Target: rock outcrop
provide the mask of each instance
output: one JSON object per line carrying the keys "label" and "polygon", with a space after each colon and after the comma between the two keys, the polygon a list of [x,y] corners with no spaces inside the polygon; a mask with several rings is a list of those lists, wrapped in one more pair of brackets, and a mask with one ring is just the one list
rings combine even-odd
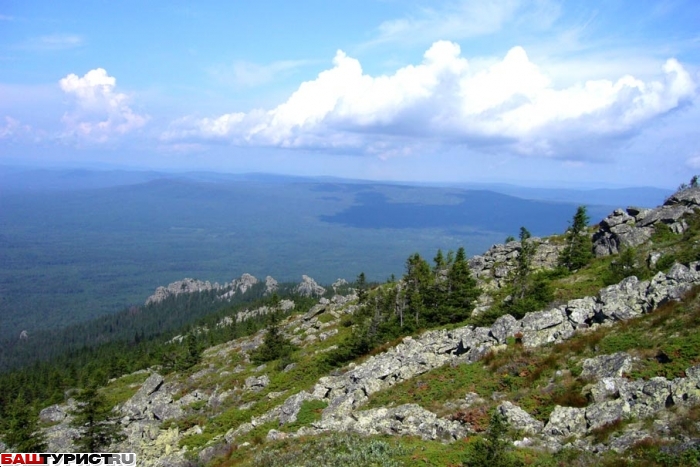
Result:
{"label": "rock outcrop", "polygon": [[208,281],[202,281],[190,278],[185,278],[185,279],[170,283],[167,287],[161,286],[157,288],[154,294],[147,298],[145,305],[156,304],[162,302],[167,298],[174,295],[176,296],[181,294],[215,290],[220,290],[221,286],[217,283],[212,284]]}
{"label": "rock outcrop", "polygon": [[320,296],[325,295],[326,289],[317,284],[314,279],[306,275],[302,275],[302,282],[297,285],[294,290],[297,293],[302,296],[310,297],[313,296]]}
{"label": "rock outcrop", "polygon": [[630,207],[625,210],[618,209],[599,223],[599,229],[593,236],[594,249],[596,256],[602,256],[618,253],[622,247],[635,247],[649,240],[654,232],[655,225],[659,223],[667,225],[674,233],[683,233],[688,227],[683,216],[693,213],[700,205],[700,187],[692,187],[680,191],[668,198],[662,206],[652,209],[646,209]]}
{"label": "rock outcrop", "polygon": [[[226,440],[232,444],[237,437],[264,423],[276,420],[283,424],[295,419],[303,400],[325,400],[328,405],[323,411],[321,420],[298,434],[305,435],[317,431],[352,431],[374,433],[357,420],[374,420],[378,425],[395,423],[395,411],[365,411],[359,410],[372,394],[446,364],[477,361],[492,348],[518,335],[524,345],[533,347],[563,341],[576,333],[611,322],[627,319],[652,310],[666,301],[678,299],[692,286],[700,283],[700,261],[687,266],[675,264],[667,274],[659,273],[650,281],[640,281],[634,276],[602,290],[597,296],[574,300],[554,309],[529,313],[519,321],[508,315],[499,318],[490,328],[467,326],[451,330],[428,331],[418,338],[407,337],[398,345],[357,365],[352,365],[341,375],[321,377],[311,391],[292,395],[280,406],[227,433]],[[530,433],[543,433],[552,438],[547,442],[555,444],[570,435],[587,432],[629,412],[620,402],[603,401],[591,408],[557,408],[544,427],[521,410],[504,403],[499,410],[518,428]],[[617,378],[629,369],[629,355],[602,356],[584,363],[584,372],[591,377]],[[631,397],[643,401],[635,414],[650,414],[664,406],[656,395],[646,399],[640,394],[662,386],[660,380],[638,387],[632,385],[618,387],[636,391]],[[693,400],[700,395],[693,384],[684,380],[676,383],[681,398]],[[434,420],[430,433],[440,433],[449,421],[423,413],[424,420]],[[306,316],[312,321],[321,308],[312,308]],[[416,428],[405,428],[407,433],[417,434]],[[691,374],[700,374],[700,370],[688,369]],[[598,389],[598,394],[607,393]]]}
{"label": "rock outcrop", "polygon": [[[475,255],[468,261],[472,274],[477,280],[482,288],[487,290],[501,288],[515,269],[516,260],[520,253],[522,244],[518,241],[512,241],[505,244],[495,244],[482,255]],[[550,243],[548,239],[533,237],[527,241],[536,245],[535,253],[532,260],[532,266],[534,270],[549,269],[556,267],[559,255],[564,246]]]}
{"label": "rock outcrop", "polygon": [[[212,284],[208,281],[201,281],[196,279],[188,278],[171,283],[167,286],[161,286],[157,288],[154,294],[147,298],[145,305],[156,304],[161,302],[171,296],[176,296],[182,294],[209,291],[217,291],[218,299],[230,301],[235,295],[244,294],[260,282],[258,279],[250,274],[244,273],[240,277],[222,285],[216,282]],[[265,282],[265,294],[270,294],[278,289],[278,283],[274,278],[267,276]]]}

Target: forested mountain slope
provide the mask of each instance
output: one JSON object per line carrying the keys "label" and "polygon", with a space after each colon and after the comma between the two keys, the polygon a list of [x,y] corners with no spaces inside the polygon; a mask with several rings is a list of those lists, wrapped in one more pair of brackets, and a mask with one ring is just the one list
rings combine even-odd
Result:
{"label": "forested mountain slope", "polygon": [[[17,401],[5,405],[4,420],[24,420],[35,443],[46,442],[50,450],[72,450],[86,438],[85,425],[77,422],[90,401],[98,401],[121,434],[102,449],[138,453],[140,465],[553,465],[695,465],[700,458],[700,345],[698,327],[700,320],[700,187],[682,189],[655,210],[617,210],[597,226],[586,228],[586,209],[578,209],[566,234],[544,238],[533,238],[525,227],[515,239],[468,260],[464,251],[438,252],[431,264],[416,253],[408,258],[402,279],[381,284],[367,284],[362,274],[350,288],[302,303],[269,294],[257,305],[221,314],[216,321],[191,326],[161,344],[161,354],[139,360],[141,371],[84,372],[81,382],[48,408],[46,396],[27,394],[39,416],[36,426],[31,413],[20,413]],[[7,394],[10,383],[33,382],[31,372],[5,374],[1,381]],[[17,439],[18,425],[5,422],[5,443]],[[97,391],[77,390],[97,383]]]}

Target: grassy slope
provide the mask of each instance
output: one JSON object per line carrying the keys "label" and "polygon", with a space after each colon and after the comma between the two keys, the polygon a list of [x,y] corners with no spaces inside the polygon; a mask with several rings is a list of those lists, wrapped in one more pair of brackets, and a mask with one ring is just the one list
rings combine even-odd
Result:
{"label": "grassy slope", "polygon": [[[700,363],[700,289],[695,289],[680,303],[669,303],[652,313],[627,322],[578,335],[562,344],[527,350],[516,342],[476,363],[442,367],[371,396],[367,408],[417,403],[441,416],[465,421],[484,431],[488,426],[490,414],[498,403],[492,396],[498,392],[500,399],[511,400],[544,422],[555,406],[586,406],[589,402],[586,392],[587,381],[580,378],[581,361],[596,355],[625,351],[639,358],[628,377],[648,379],[655,376],[682,377],[685,368]],[[265,442],[263,438],[270,428],[280,428],[275,425],[262,427],[239,441],[252,443],[252,447],[231,452],[227,459],[214,462],[221,465],[339,465],[342,460],[353,459],[354,465],[423,465],[446,466],[461,465],[466,453],[473,451],[477,437],[450,444],[407,438],[374,437],[366,438],[348,435],[328,435],[291,441]],[[524,449],[518,450],[515,456],[527,465],[606,465],[685,465],[696,460],[697,451],[688,451],[684,457],[672,457],[660,451],[665,441],[655,439],[634,448],[623,457],[611,452],[600,457],[566,450],[556,455]],[[599,258],[576,274],[555,280],[558,302],[593,294],[605,285],[605,276],[615,258]],[[665,257],[693,258],[696,254],[695,239],[700,233],[695,218],[692,230],[683,236],[662,234],[654,236],[656,241],[635,251],[639,272],[647,275],[653,273],[641,267],[650,251],[662,252]],[[699,436],[700,407],[684,412],[676,409],[677,419],[671,423],[671,436]],[[623,429],[631,420],[600,429],[594,434],[596,441],[601,442]],[[484,400],[480,404],[464,408],[463,399],[467,393],[475,393]],[[363,460],[361,454],[370,452],[377,456]]]}

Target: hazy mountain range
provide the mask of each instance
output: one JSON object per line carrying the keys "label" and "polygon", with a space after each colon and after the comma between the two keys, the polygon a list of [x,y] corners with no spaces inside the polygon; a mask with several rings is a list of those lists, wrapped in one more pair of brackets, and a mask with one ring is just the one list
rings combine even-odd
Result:
{"label": "hazy mountain range", "polygon": [[141,303],[158,286],[186,277],[224,282],[247,272],[262,277],[268,274],[279,280],[297,281],[305,273],[326,284],[340,277],[351,280],[363,270],[370,279],[382,281],[393,274],[402,275],[405,258],[414,251],[431,257],[438,248],[447,250],[465,246],[469,255],[478,254],[525,226],[536,236],[564,231],[577,205],[586,204],[593,223],[601,219],[614,208],[629,205],[659,205],[671,191],[651,187],[587,190],[530,188],[505,185],[432,186],[324,178],[292,177],[262,174],[168,173],[131,171],[47,170],[0,167],[0,335],[64,325],[118,310],[131,303]]}

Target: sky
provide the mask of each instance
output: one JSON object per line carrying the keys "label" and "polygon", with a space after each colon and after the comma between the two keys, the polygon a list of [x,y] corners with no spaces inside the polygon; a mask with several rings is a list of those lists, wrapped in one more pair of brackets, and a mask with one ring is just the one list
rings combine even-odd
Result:
{"label": "sky", "polygon": [[0,2],[0,164],[39,167],[96,167],[317,175],[395,181],[444,182],[503,182],[527,185],[584,186],[651,186],[674,188],[700,171],[700,7],[698,0],[645,1],[467,0],[205,1],[200,2],[4,0]]}

